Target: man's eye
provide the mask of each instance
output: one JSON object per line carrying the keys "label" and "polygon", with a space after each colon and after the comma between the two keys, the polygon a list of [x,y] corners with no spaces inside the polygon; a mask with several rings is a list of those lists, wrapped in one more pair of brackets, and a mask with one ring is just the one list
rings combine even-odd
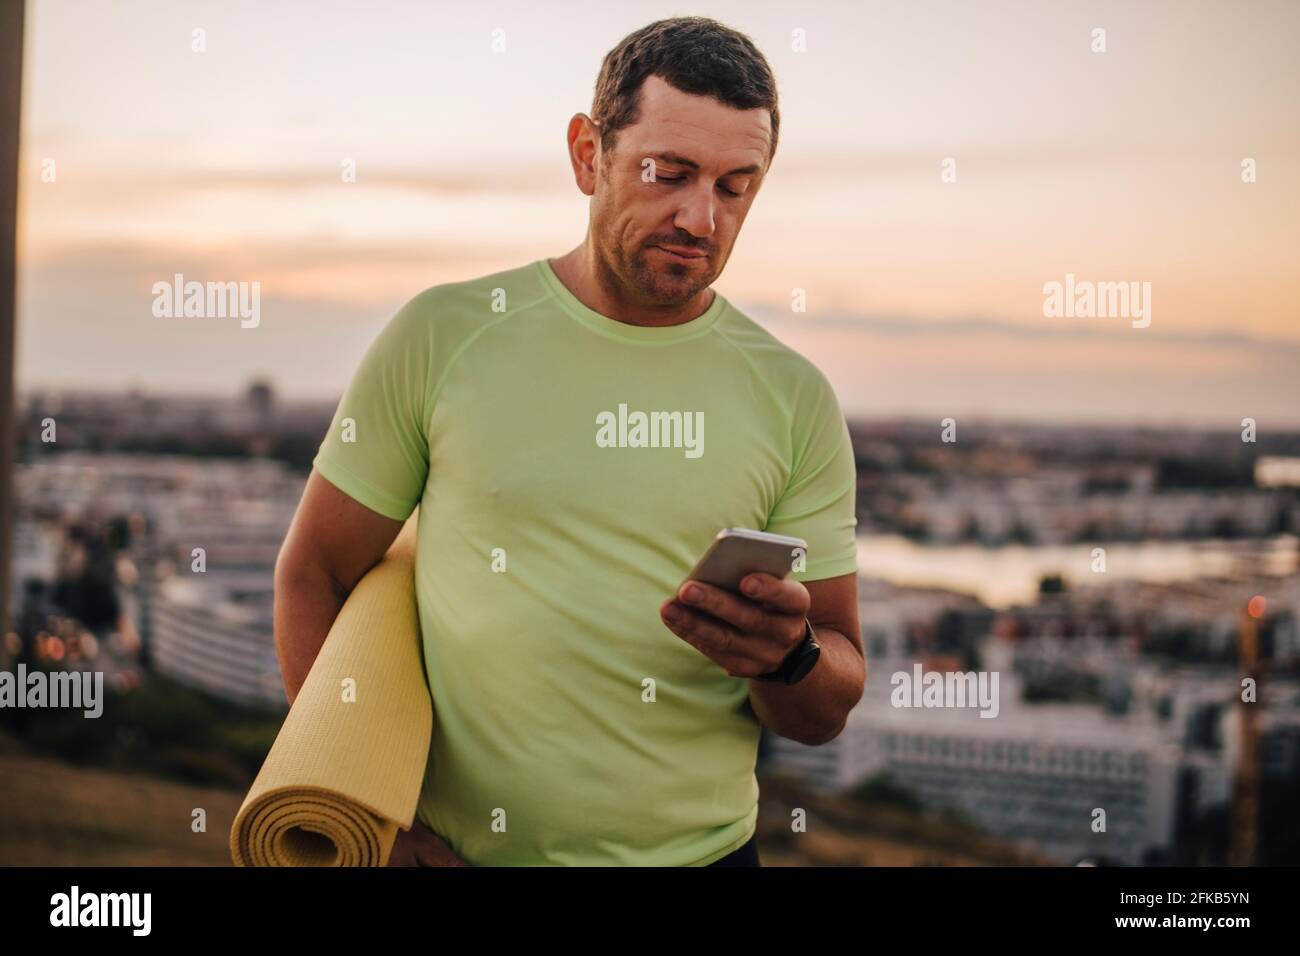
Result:
{"label": "man's eye", "polygon": [[[681,182],[687,177],[681,176],[675,176],[673,177],[661,175],[657,175],[654,179],[658,182],[665,182],[674,183]],[[723,185],[719,184],[719,188],[727,195],[734,198],[739,198],[742,194],[735,191]]]}

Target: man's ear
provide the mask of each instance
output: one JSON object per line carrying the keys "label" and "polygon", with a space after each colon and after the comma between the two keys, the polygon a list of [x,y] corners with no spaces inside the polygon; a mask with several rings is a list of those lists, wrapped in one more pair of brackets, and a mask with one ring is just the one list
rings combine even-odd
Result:
{"label": "man's ear", "polygon": [[599,126],[584,113],[577,113],[570,119],[567,131],[567,140],[569,156],[578,188],[587,196],[594,196],[598,171],[605,158],[601,153],[599,130]]}

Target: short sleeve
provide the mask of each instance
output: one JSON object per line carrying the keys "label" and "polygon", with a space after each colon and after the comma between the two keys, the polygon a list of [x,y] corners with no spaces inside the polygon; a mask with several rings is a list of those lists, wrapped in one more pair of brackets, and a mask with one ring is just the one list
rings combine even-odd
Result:
{"label": "short sleeve", "polygon": [[792,445],[794,457],[790,479],[769,517],[765,531],[803,538],[808,544],[806,569],[793,575],[795,580],[812,581],[857,572],[856,523],[856,463],[849,432],[831,385],[817,369],[799,394],[792,415]]}
{"label": "short sleeve", "polygon": [[422,306],[423,298],[416,296],[393,317],[369,347],[346,390],[313,463],[315,470],[340,490],[369,509],[394,520],[405,520],[420,502],[429,469],[428,429],[431,394],[431,348],[430,317]]}

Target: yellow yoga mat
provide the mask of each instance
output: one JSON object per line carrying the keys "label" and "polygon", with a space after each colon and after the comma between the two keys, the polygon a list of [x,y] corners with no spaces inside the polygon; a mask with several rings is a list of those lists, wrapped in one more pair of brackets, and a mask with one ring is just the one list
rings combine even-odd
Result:
{"label": "yellow yoga mat", "polygon": [[411,828],[423,780],[432,730],[432,705],[424,672],[414,585],[416,515],[412,515],[382,560],[363,577],[346,600],[234,822],[230,840],[234,864],[257,866],[386,866],[399,829]]}

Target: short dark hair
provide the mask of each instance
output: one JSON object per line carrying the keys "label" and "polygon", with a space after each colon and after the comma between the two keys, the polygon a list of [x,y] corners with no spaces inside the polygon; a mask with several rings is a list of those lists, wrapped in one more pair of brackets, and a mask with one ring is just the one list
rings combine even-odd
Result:
{"label": "short dark hair", "polygon": [[769,109],[772,140],[767,158],[769,165],[776,149],[779,126],[778,100],[775,80],[767,60],[748,37],[712,19],[692,16],[658,20],[628,35],[605,56],[597,79],[591,117],[601,126],[601,150],[607,152],[614,147],[618,131],[639,121],[639,90],[648,76],[657,75],[680,91],[694,95],[706,95],[736,109]]}

